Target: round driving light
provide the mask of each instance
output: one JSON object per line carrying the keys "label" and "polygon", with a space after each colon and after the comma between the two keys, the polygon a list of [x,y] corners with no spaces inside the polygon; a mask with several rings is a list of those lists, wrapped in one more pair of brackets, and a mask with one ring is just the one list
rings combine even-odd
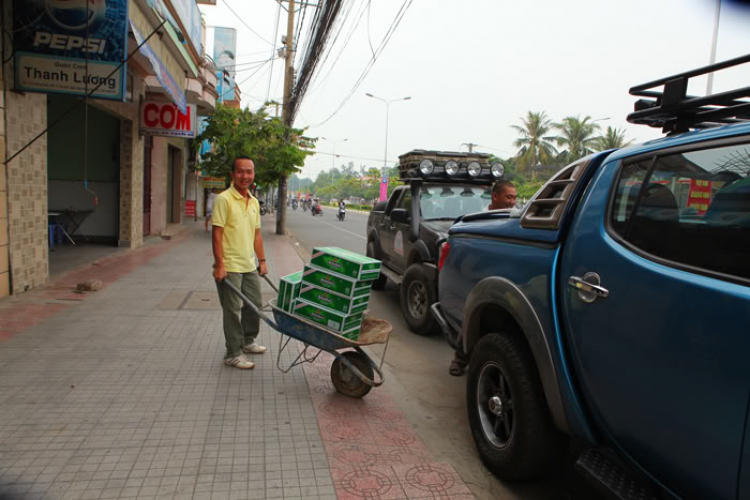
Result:
{"label": "round driving light", "polygon": [[504,175],[505,171],[505,167],[500,163],[494,163],[491,168],[491,172],[493,176],[493,177],[498,178],[502,177]]}
{"label": "round driving light", "polygon": [[476,177],[480,175],[481,171],[481,165],[477,162],[470,162],[467,167],[467,171],[471,177]]}
{"label": "round driving light", "polygon": [[434,169],[434,165],[432,161],[426,159],[421,161],[419,166],[420,172],[424,175],[429,175],[433,173]]}
{"label": "round driving light", "polygon": [[458,173],[459,167],[458,163],[454,161],[451,160],[445,163],[445,172],[450,176],[452,176]]}

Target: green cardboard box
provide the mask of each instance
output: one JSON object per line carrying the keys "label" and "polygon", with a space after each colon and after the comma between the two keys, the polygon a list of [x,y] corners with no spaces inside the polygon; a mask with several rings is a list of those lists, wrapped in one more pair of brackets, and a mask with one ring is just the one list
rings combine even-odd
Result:
{"label": "green cardboard box", "polygon": [[359,313],[352,315],[346,315],[339,312],[333,311],[319,305],[307,302],[303,299],[297,299],[294,304],[293,310],[293,314],[311,321],[338,332],[347,332],[361,326],[363,313]]}
{"label": "green cardboard box", "polygon": [[321,270],[328,271],[360,281],[371,281],[377,279],[380,273],[381,263],[380,261],[351,251],[336,247],[318,247],[313,249],[310,265]]}
{"label": "green cardboard box", "polygon": [[350,315],[365,311],[369,303],[369,295],[351,298],[340,295],[334,292],[311,285],[306,284],[300,288],[299,298],[303,299],[308,302],[322,306],[328,309]]}
{"label": "green cardboard box", "polygon": [[302,281],[303,285],[311,285],[331,291],[343,296],[351,298],[365,296],[369,297],[372,285],[372,281],[358,281],[353,278],[317,269],[310,266],[305,266]]}
{"label": "green cardboard box", "polygon": [[361,330],[361,326],[360,326],[346,332],[342,333],[342,336],[351,340],[358,341]]}
{"label": "green cardboard box", "polygon": [[282,277],[280,280],[277,304],[278,307],[287,312],[291,312],[293,302],[299,294],[303,272],[301,271]]}

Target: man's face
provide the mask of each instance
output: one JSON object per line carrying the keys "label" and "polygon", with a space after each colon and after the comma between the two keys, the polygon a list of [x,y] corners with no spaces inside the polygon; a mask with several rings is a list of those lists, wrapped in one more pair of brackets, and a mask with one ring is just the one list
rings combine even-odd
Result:
{"label": "man's face", "polygon": [[497,209],[502,209],[511,208],[515,206],[517,196],[515,188],[507,186],[500,194],[493,192],[492,197],[493,205],[497,207]]}
{"label": "man's face", "polygon": [[236,188],[242,190],[248,190],[254,181],[254,164],[251,160],[245,159],[237,159],[234,165],[234,168],[231,174],[232,179]]}

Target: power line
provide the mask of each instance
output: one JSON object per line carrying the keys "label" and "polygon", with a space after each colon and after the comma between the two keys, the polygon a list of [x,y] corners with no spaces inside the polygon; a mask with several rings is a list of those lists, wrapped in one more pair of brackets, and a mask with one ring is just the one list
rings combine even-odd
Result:
{"label": "power line", "polygon": [[259,34],[253,29],[234,11],[226,0],[224,0],[224,4],[237,18],[244,26],[259,38],[269,44],[273,46],[275,45],[270,42],[263,37]]}
{"label": "power line", "polygon": [[323,125],[333,118],[346,104],[362,83],[387,45],[396,29],[397,29],[406,13],[414,0],[405,0],[386,34],[380,44],[377,48],[376,53],[371,59],[354,85],[342,102],[330,116],[320,123],[313,125],[315,127]]}
{"label": "power line", "polygon": [[[278,34],[278,30],[280,18],[281,2],[279,1],[277,5],[277,13],[275,21],[273,40],[276,41]],[[266,98],[267,102],[270,95],[270,90],[272,81],[273,73],[273,63],[271,69],[269,76],[267,91]],[[274,56],[274,53],[271,54]],[[274,51],[276,50],[274,47]]]}

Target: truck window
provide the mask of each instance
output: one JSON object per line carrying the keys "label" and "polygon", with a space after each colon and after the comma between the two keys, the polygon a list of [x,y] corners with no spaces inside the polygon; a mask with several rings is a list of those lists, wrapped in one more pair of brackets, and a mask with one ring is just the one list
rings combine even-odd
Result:
{"label": "truck window", "polygon": [[412,215],[411,212],[412,195],[410,190],[404,190],[403,196],[401,198],[398,204],[398,208],[406,210],[410,217]]}
{"label": "truck window", "polygon": [[422,216],[427,220],[435,219],[452,220],[462,215],[485,211],[491,202],[491,186],[455,185],[426,185],[421,188],[420,205]]}
{"label": "truck window", "polygon": [[614,195],[610,221],[610,227],[618,237],[649,255],[678,265],[744,280],[750,280],[750,261],[747,257],[747,250],[750,246],[750,145],[744,144],[668,155],[649,161],[624,165]]}
{"label": "truck window", "polygon": [[404,191],[404,189],[400,189],[393,192],[385,208],[385,215],[389,215],[391,211],[395,208],[396,204]]}

